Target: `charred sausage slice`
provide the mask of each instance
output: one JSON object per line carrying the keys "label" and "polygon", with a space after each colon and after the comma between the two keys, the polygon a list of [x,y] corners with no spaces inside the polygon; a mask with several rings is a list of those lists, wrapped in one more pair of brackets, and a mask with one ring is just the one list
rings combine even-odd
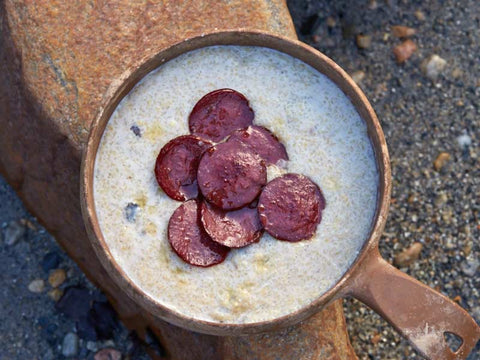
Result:
{"label": "charred sausage slice", "polygon": [[206,231],[211,237],[215,241],[225,246],[232,248],[240,248],[259,241],[262,234],[263,230],[256,207],[251,207],[247,206],[237,210],[227,211],[217,208],[205,201],[201,205],[201,217],[202,223]]}
{"label": "charred sausage slice", "polygon": [[210,236],[205,231],[200,220],[200,212],[199,203],[195,198],[180,205],[174,212],[169,220],[168,229],[168,239],[173,249],[179,257],[189,264],[202,267],[206,267],[221,263],[225,259],[230,249],[212,240]]}
{"label": "charred sausage slice", "polygon": [[263,190],[259,198],[258,209],[260,220],[265,229],[269,234],[278,239],[293,242],[309,239],[313,236],[321,219],[322,210],[325,208],[325,200],[318,186],[306,176],[290,173],[274,179],[268,183]]}
{"label": "charred sausage slice", "polygon": [[161,150],[157,158],[155,166],[155,175],[158,183],[165,193],[174,200],[182,201],[198,197],[197,171],[200,158],[204,151],[213,145],[212,143],[193,135],[184,135],[176,138],[167,143]]}
{"label": "charred sausage slice", "polygon": [[189,117],[189,128],[191,133],[215,142],[219,142],[227,136],[234,130],[247,127],[252,124],[254,117],[254,113],[244,95],[232,89],[220,89],[209,93],[200,99],[194,107]]}
{"label": "charred sausage slice", "polygon": [[274,134],[264,127],[252,125],[247,128],[237,130],[232,133],[228,141],[234,140],[238,140],[252,147],[254,151],[258,153],[265,161],[266,165],[277,164],[279,160],[288,161],[288,156],[285,147]]}
{"label": "charred sausage slice", "polygon": [[265,164],[258,154],[254,152],[251,148],[239,141],[229,141],[217,145],[207,150],[203,155],[200,161],[198,169],[198,182],[200,190],[204,197],[211,203],[224,210],[231,210],[240,208],[250,203],[257,197],[267,180],[267,176]]}

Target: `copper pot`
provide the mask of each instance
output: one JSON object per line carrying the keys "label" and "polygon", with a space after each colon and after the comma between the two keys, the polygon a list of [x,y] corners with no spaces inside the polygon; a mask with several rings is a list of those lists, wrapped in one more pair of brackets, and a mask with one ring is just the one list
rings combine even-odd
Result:
{"label": "copper pot", "polygon": [[[81,189],[82,210],[88,233],[93,246],[102,263],[113,278],[134,300],[153,315],[190,330],[216,335],[239,335],[265,332],[297,323],[307,318],[338,298],[353,296],[363,302],[381,315],[401,333],[420,352],[429,359],[465,359],[480,337],[480,328],[464,310],[451,300],[393,267],[379,255],[378,245],[388,214],[391,189],[391,172],[388,151],[380,124],[371,106],[363,93],[349,76],[333,61],[314,49],[298,41],[258,32],[234,31],[213,33],[180,42],[133,66],[118,79],[113,81],[105,96],[103,105],[93,124],[82,162]],[[93,178],[96,153],[104,130],[111,115],[119,103],[144,76],[165,62],[189,51],[212,45],[245,45],[271,48],[300,59],[328,77],[349,97],[360,115],[367,125],[369,136],[374,148],[379,178],[378,198],[375,219],[370,235],[352,266],[334,286],[311,304],[294,313],[269,321],[251,324],[221,324],[193,319],[174,312],[146,294],[128,278],[112,256],[105,242],[97,220],[93,195]],[[445,333],[453,333],[462,339],[462,344],[456,352],[450,349],[445,339]]]}

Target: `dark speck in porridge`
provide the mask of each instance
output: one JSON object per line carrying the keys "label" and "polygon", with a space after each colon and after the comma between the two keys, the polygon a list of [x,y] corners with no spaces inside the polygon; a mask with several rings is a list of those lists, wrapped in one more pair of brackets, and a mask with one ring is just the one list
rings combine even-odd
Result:
{"label": "dark speck in porridge", "polygon": [[124,211],[125,217],[129,222],[134,223],[136,220],[137,211],[139,207],[136,203],[131,203],[131,202],[127,204]]}
{"label": "dark speck in porridge", "polygon": [[132,125],[130,128],[130,130],[136,135],[134,136],[141,137],[142,137],[141,130],[137,125]]}

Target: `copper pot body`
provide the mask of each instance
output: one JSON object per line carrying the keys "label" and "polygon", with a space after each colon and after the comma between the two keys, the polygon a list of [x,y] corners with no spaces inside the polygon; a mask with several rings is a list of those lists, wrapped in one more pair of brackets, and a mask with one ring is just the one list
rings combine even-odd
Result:
{"label": "copper pot body", "polygon": [[[344,70],[323,54],[301,42],[265,33],[264,32],[240,31],[217,32],[185,40],[161,51],[152,57],[144,59],[130,68],[119,78],[113,81],[106,93],[100,110],[93,124],[82,162],[81,177],[81,195],[82,211],[88,234],[94,248],[102,263],[112,277],[129,296],[153,315],[174,324],[194,331],[221,336],[250,334],[270,331],[297,323],[309,317],[334,300],[341,297],[354,296],[382,315],[426,357],[432,359],[465,359],[480,337],[480,328],[466,312],[452,301],[396,269],[380,257],[378,244],[384,228],[388,213],[392,183],[389,157],[386,143],[378,118],[364,94]],[[378,195],[376,212],[370,235],[352,266],[333,287],[309,305],[292,314],[269,321],[250,324],[219,324],[189,318],[174,312],[147,295],[126,275],[113,258],[104,240],[97,218],[93,195],[93,181],[95,158],[104,129],[118,104],[143,77],[164,63],[182,54],[196,49],[214,45],[231,45],[258,46],[274,49],[301,60],[329,78],[347,95],[366,124],[375,155],[378,174]],[[452,333],[462,338],[462,344],[457,351],[451,350],[445,340],[444,333]]]}

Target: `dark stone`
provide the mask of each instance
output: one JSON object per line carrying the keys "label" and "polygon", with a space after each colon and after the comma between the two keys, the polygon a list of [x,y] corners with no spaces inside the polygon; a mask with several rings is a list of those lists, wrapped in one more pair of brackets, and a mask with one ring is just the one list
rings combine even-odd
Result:
{"label": "dark stone", "polygon": [[302,24],[300,28],[300,33],[303,35],[310,35],[314,33],[315,31],[319,26],[321,22],[321,20],[318,14],[314,14],[310,16],[302,23]]}
{"label": "dark stone", "polygon": [[57,268],[61,261],[61,258],[57,252],[48,252],[43,258],[41,264],[43,271],[47,273],[51,270]]}
{"label": "dark stone", "polygon": [[93,322],[89,316],[86,316],[79,318],[76,323],[76,328],[78,336],[83,339],[87,341],[97,341],[98,339],[97,333]]}
{"label": "dark stone", "polygon": [[45,316],[38,318],[37,322],[39,327],[40,327],[42,334],[45,338],[47,342],[50,346],[55,346],[58,344],[59,340],[56,335],[56,331],[58,330],[58,326],[56,323],[52,322],[54,320],[46,316]]}
{"label": "dark stone", "polygon": [[74,320],[78,320],[83,317],[83,318],[87,317],[93,300],[92,295],[89,290],[83,287],[79,286],[72,286],[66,288],[63,295],[60,299],[55,305],[56,309],[68,317]]}
{"label": "dark stone", "polygon": [[102,291],[98,290],[97,290],[93,292],[93,300],[99,302],[108,302],[108,300],[104,293]]}
{"label": "dark stone", "polygon": [[48,334],[54,334],[58,328],[57,324],[53,323],[49,323],[45,329]]}
{"label": "dark stone", "polygon": [[84,359],[87,358],[89,351],[86,347],[82,346],[79,351],[78,356],[80,359]]}
{"label": "dark stone", "polygon": [[95,301],[92,306],[89,313],[89,318],[91,322],[94,326],[99,339],[109,339],[113,337],[113,331],[117,328],[118,324],[117,317],[115,312],[109,303],[105,302],[101,302]]}
{"label": "dark stone", "polygon": [[78,336],[83,339],[93,341],[100,339],[109,339],[113,337],[113,331],[117,328],[118,324],[116,313],[100,292],[91,293],[88,289],[80,286],[73,286],[65,289],[65,293],[56,305],[57,310],[72,319],[76,321],[76,327]]}
{"label": "dark stone", "polygon": [[128,334],[126,349],[127,355],[130,355],[130,357],[135,358],[137,357],[139,350],[141,347],[141,343],[142,343],[138,336],[136,332],[133,331]]}

